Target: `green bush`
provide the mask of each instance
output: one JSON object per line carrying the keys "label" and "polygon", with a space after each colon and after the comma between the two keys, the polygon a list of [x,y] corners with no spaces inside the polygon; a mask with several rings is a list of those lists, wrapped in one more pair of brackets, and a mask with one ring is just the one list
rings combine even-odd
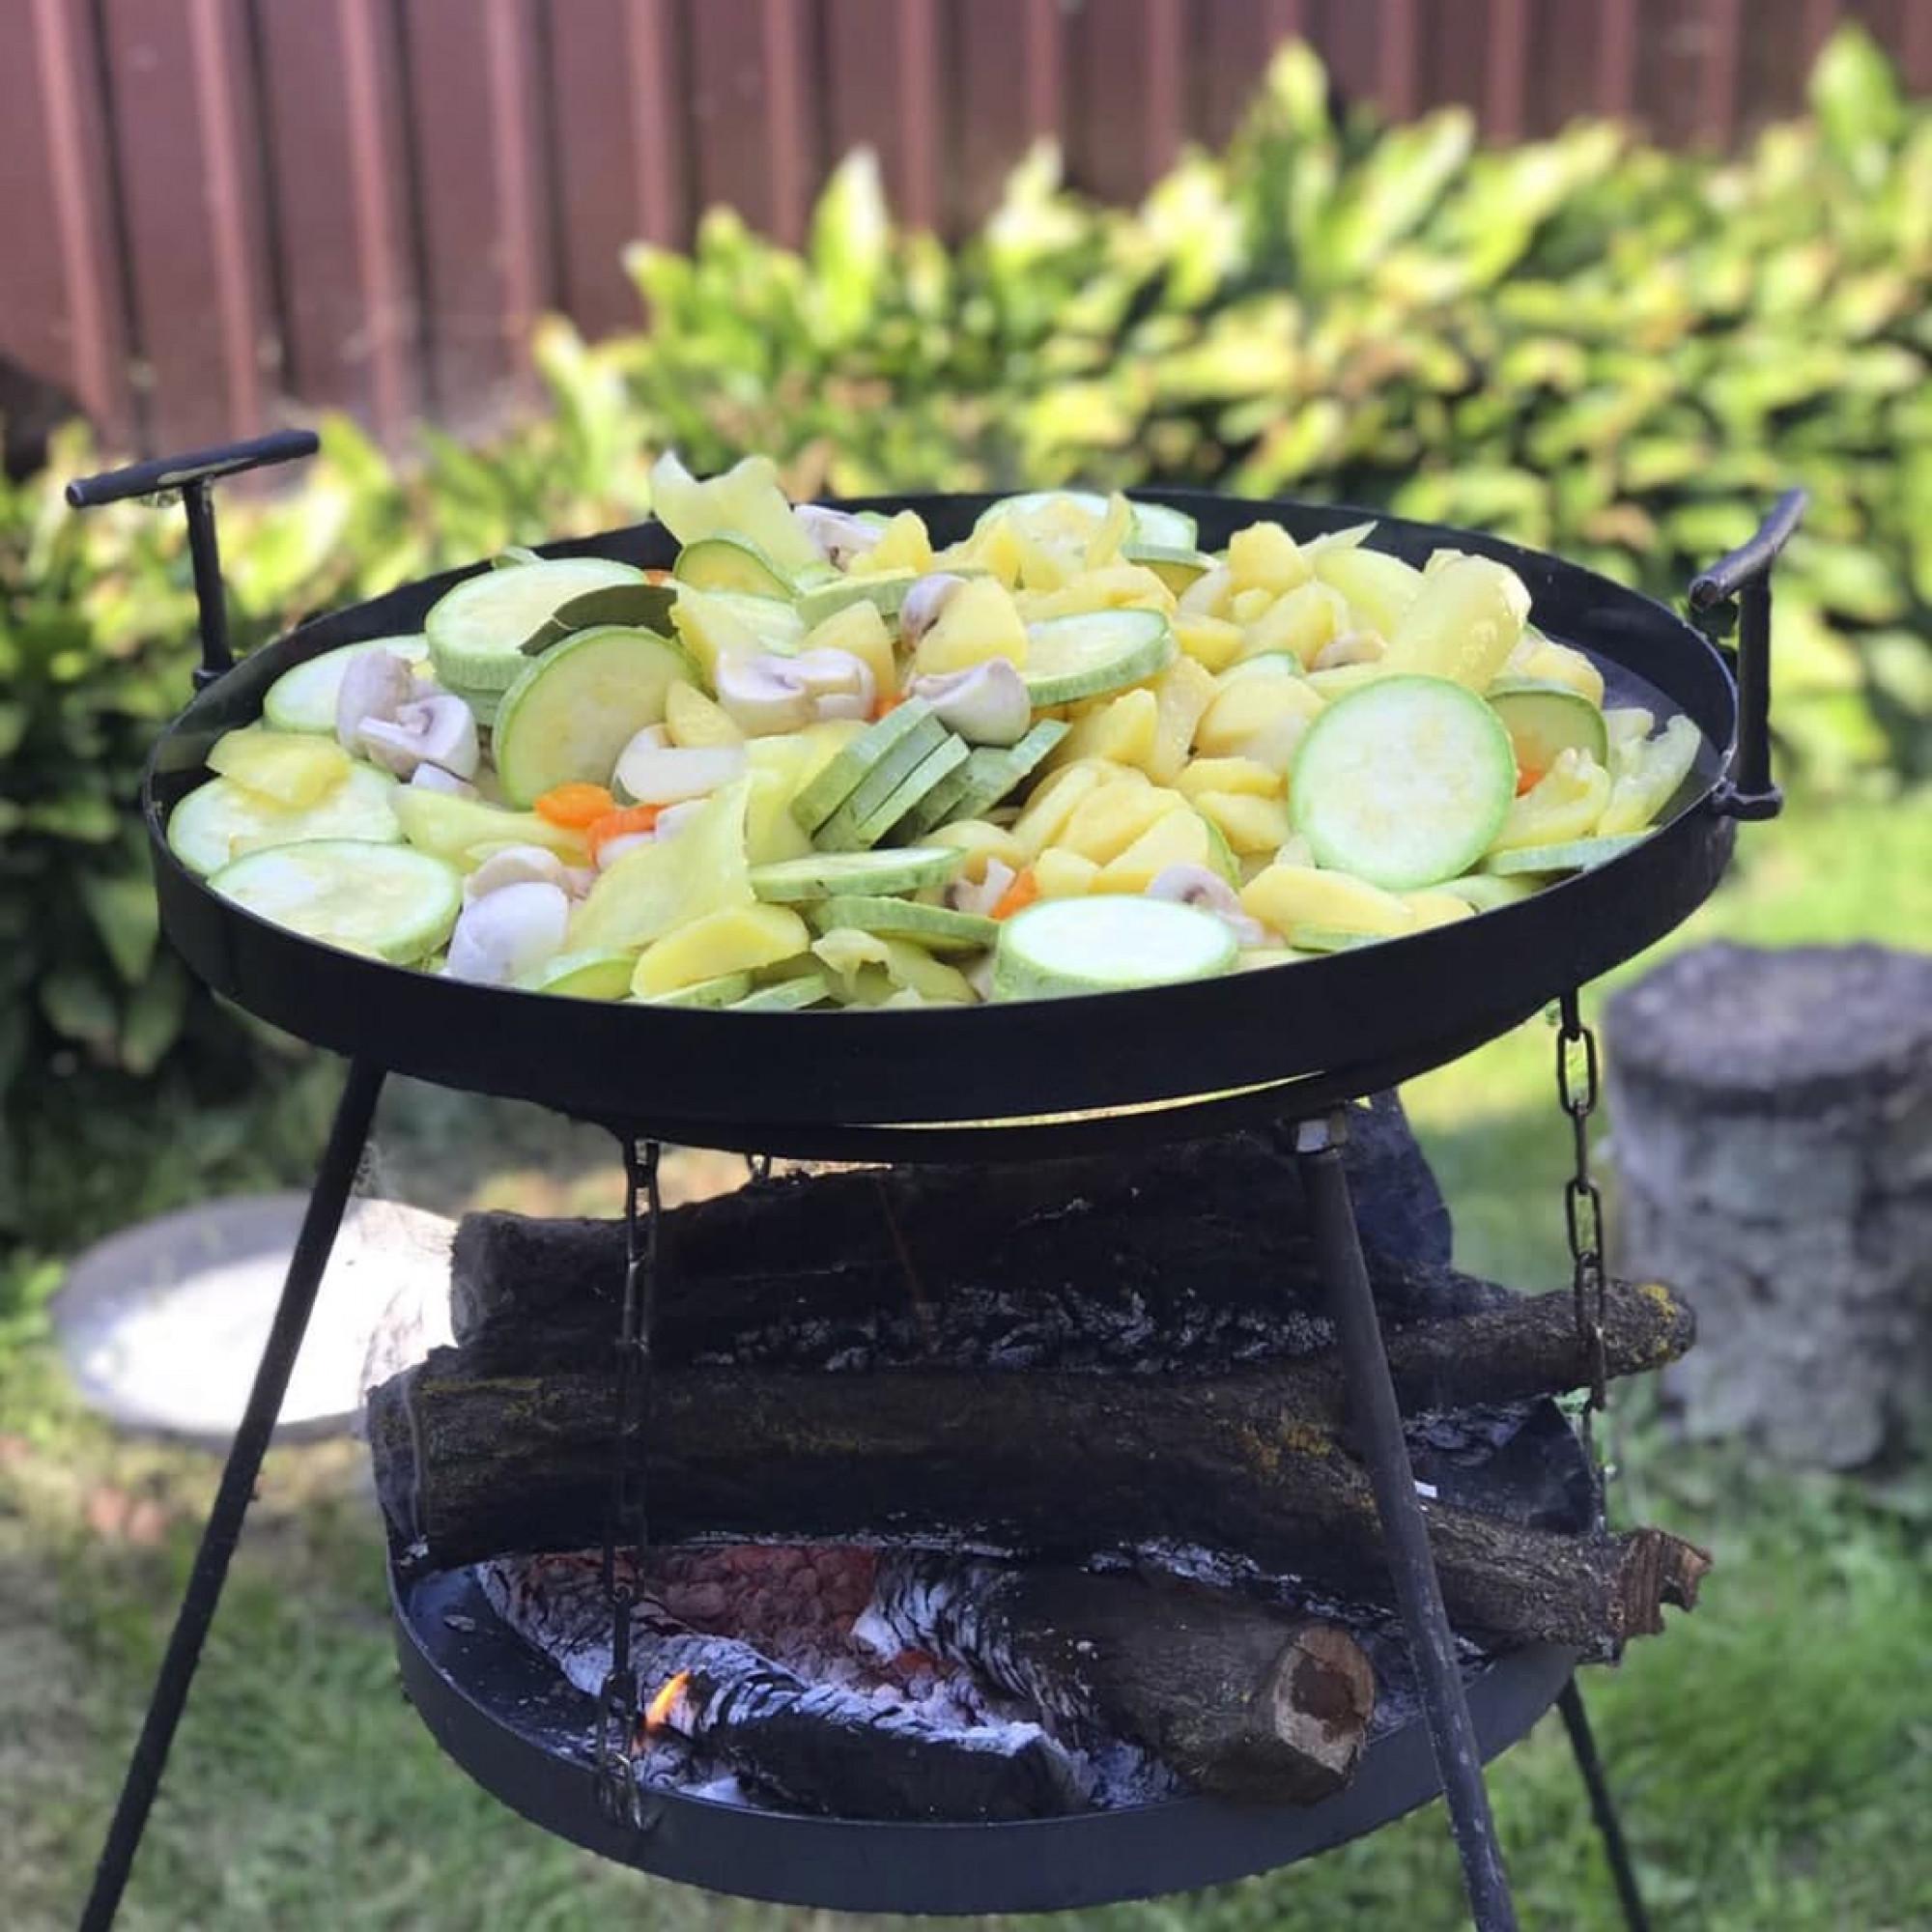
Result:
{"label": "green bush", "polygon": [[[325,424],[325,455],[291,495],[224,511],[230,584],[242,639],[509,542],[589,529],[643,514],[648,455],[672,442],[700,469],[764,448],[805,491],[1166,481],[1350,500],[1497,529],[1672,597],[1793,481],[1810,488],[1814,507],[1780,577],[1777,717],[1790,771],[1830,787],[1912,782],[1927,771],[1932,578],[1932,113],[1908,102],[1869,39],[1847,29],[1820,58],[1808,120],[1772,129],[1730,162],[1663,153],[1605,123],[1507,151],[1481,151],[1460,108],[1398,128],[1329,113],[1325,76],[1305,48],[1286,49],[1224,156],[1188,155],[1136,210],[1103,210],[1065,190],[1050,152],[1031,156],[980,235],[956,249],[892,226],[870,157],[854,156],[828,185],[803,255],[755,238],[727,211],[709,214],[689,256],[639,246],[629,260],[650,320],[639,331],[590,347],[554,319],[533,345],[554,409],[479,454],[429,431],[410,465],[393,465],[345,421]],[[71,517],[59,489],[95,455],[70,434],[43,474],[0,490],[0,1090],[10,1134],[0,1172],[0,1228],[52,1241],[69,1197],[43,1182],[89,1122],[160,1096],[185,1120],[249,1084],[270,1042],[212,1007],[159,949],[133,798],[146,747],[186,692],[193,607],[178,518],[134,505]]]}

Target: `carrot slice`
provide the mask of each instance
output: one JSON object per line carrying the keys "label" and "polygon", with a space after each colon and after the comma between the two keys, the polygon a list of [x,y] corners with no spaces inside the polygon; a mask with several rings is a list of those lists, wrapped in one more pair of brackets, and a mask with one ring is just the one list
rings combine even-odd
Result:
{"label": "carrot slice", "polygon": [[603,845],[616,838],[653,830],[663,807],[645,804],[610,810],[591,821],[584,830],[593,862]]}
{"label": "carrot slice", "polygon": [[1004,921],[1035,902],[1040,896],[1040,890],[1034,870],[1028,867],[1018,873],[992,908],[990,916],[996,921]]}
{"label": "carrot slice", "polygon": [[556,786],[539,796],[534,803],[535,812],[549,822],[561,827],[582,829],[616,810],[613,795],[605,786],[583,781],[573,781]]}
{"label": "carrot slice", "polygon": [[872,723],[882,719],[905,701],[905,694],[881,694],[875,701],[870,715]]}

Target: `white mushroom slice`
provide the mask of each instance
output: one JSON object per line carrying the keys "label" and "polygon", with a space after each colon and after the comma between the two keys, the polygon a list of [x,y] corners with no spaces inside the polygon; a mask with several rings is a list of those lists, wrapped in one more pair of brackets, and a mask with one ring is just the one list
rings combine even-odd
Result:
{"label": "white mushroom slice", "polygon": [[615,781],[631,798],[647,804],[665,805],[701,798],[737,779],[747,767],[744,748],[677,748],[643,742],[656,727],[647,727],[631,741],[616,762]]}
{"label": "white mushroom slice", "polygon": [[868,719],[872,710],[876,690],[874,675],[867,662],[852,653],[830,647],[803,652],[790,662],[793,669],[804,681],[817,719]]}
{"label": "white mushroom slice", "polygon": [[875,547],[882,537],[880,528],[852,514],[813,503],[795,505],[792,516],[817,549],[835,567],[843,569],[860,554]]}
{"label": "white mushroom slice", "polygon": [[433,763],[460,778],[473,777],[481,760],[475,715],[462,698],[446,695],[403,704],[389,721],[366,716],[357,732],[358,745],[371,760],[401,777],[410,778],[421,763]]}
{"label": "white mushroom slice", "polygon": [[952,909],[981,916],[989,916],[1017,875],[1012,867],[996,858],[989,858],[982,878],[976,883],[959,876],[948,884],[943,895],[944,903]]}
{"label": "white mushroom slice", "polygon": [[1017,743],[1032,723],[1032,702],[1021,673],[1009,659],[993,658],[957,671],[914,678],[910,692],[930,704],[940,723],[973,745],[1007,747]]}
{"label": "white mushroom slice", "polygon": [[339,685],[335,718],[336,735],[342,747],[353,753],[361,751],[361,729],[367,721],[393,721],[402,707],[415,698],[413,666],[394,652],[379,649],[356,654],[349,662]]}
{"label": "white mushroom slice", "polygon": [[655,842],[658,835],[652,830],[642,830],[607,839],[597,847],[595,865],[599,872],[609,869],[619,859],[639,846]]}
{"label": "white mushroom slice", "polygon": [[449,942],[446,971],[451,978],[486,984],[507,984],[533,971],[562,949],[567,929],[569,899],[560,885],[531,881],[506,886],[469,903],[459,918]]}
{"label": "white mushroom slice", "polygon": [[1234,889],[1218,873],[1191,863],[1170,866],[1155,875],[1145,891],[1147,896],[1186,904],[1216,915],[1227,923],[1242,947],[1258,947],[1268,943],[1269,935],[1262,925],[1244,911]]}
{"label": "white mushroom slice", "polygon": [[908,645],[915,645],[938,618],[945,605],[966,580],[952,573],[939,572],[920,577],[907,590],[898,611],[901,637]]}
{"label": "white mushroom slice", "polygon": [[1357,629],[1347,632],[1335,638],[1317,654],[1310,668],[1314,669],[1328,669],[1350,665],[1378,662],[1386,652],[1386,641],[1375,631]]}
{"label": "white mushroom slice", "polygon": [[530,844],[512,844],[492,853],[464,880],[465,902],[472,902],[499,890],[523,883],[545,883],[567,888],[567,870],[558,855],[546,848]]}
{"label": "white mushroom slice", "polygon": [[409,781],[412,787],[436,791],[458,797],[477,798],[481,795],[476,786],[435,764],[426,762],[418,765]]}
{"label": "white mushroom slice", "polygon": [[433,672],[417,667],[412,678],[412,697],[418,701],[440,696],[449,695],[437,680]]}
{"label": "white mushroom slice", "polygon": [[805,677],[790,659],[767,653],[728,655],[720,662],[717,672],[717,702],[747,736],[778,735],[800,729],[814,721],[814,699]]}

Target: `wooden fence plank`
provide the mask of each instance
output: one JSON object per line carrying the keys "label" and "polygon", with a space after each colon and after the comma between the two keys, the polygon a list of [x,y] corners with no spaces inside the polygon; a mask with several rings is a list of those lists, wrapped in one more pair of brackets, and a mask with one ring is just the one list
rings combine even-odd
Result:
{"label": "wooden fence plank", "polygon": [[4,271],[0,270],[0,353],[31,376],[51,384],[81,406],[108,443],[128,446],[135,431],[127,366],[125,298],[117,260],[101,106],[96,83],[94,50],[84,15],[60,0],[0,0],[0,44],[11,52],[0,64],[0,200],[12,210]]}
{"label": "wooden fence plank", "polygon": [[545,205],[538,124],[536,42],[533,12],[526,0],[405,0],[410,95],[407,108],[424,242],[422,272],[428,360],[426,381],[435,413],[455,431],[491,420],[528,392],[525,348],[535,315],[551,297],[548,264],[537,224]]}
{"label": "wooden fence plank", "polygon": [[301,6],[269,5],[259,10],[264,62],[264,120],[273,159],[280,284],[285,298],[286,385],[307,407],[348,409],[385,440],[399,441],[414,412],[417,314],[407,239],[404,142],[394,16],[377,0],[307,0]]}
{"label": "wooden fence plank", "polygon": [[1302,32],[1302,9],[1298,0],[1195,0],[1187,14],[1193,46],[1194,83],[1191,92],[1189,128],[1194,137],[1212,149],[1222,146],[1240,123],[1277,46]]}
{"label": "wooden fence plank", "polygon": [[1183,136],[1186,106],[1186,43],[1181,0],[1090,0],[1072,15],[1067,64],[1069,72],[1067,151],[1072,179],[1091,193],[1113,201],[1133,201],[1173,163]]}
{"label": "wooden fence plank", "polygon": [[998,201],[1007,175],[1036,140],[1062,134],[1064,83],[1064,22],[1058,0],[955,0],[947,13],[947,65],[960,95],[956,121],[954,221],[970,232]]}
{"label": "wooden fence plank", "polygon": [[740,211],[749,222],[793,246],[803,240],[817,173],[815,129],[810,109],[816,83],[804,9],[793,0],[687,0],[685,17],[692,54],[688,110],[695,159],[695,200],[698,210],[723,203]]}
{"label": "wooden fence plank", "polygon": [[639,296],[620,260],[625,244],[639,239],[675,245],[688,236],[678,128],[684,92],[680,39],[670,0],[574,0],[550,12],[552,105],[561,305],[592,336],[638,323]]}
{"label": "wooden fence plank", "polygon": [[266,400],[279,349],[269,308],[258,147],[241,15],[235,0],[106,0],[102,15],[128,233],[132,308],[140,331],[149,438],[160,451],[257,433],[267,425]]}
{"label": "wooden fence plank", "polygon": [[876,151],[890,200],[898,218],[911,227],[940,228],[947,213],[942,173],[949,122],[941,86],[941,25],[938,0],[830,0],[824,11],[825,152],[830,164],[862,144]]}

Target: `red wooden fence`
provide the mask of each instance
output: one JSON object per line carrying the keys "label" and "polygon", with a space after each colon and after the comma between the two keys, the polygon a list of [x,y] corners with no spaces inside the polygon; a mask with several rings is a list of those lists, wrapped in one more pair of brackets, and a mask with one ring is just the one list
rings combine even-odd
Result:
{"label": "red wooden fence", "polygon": [[1667,142],[1722,144],[1798,101],[1811,54],[1840,17],[1860,17],[1894,50],[1915,87],[1932,89],[1931,0],[0,0],[0,355],[77,397],[116,447],[156,450],[255,431],[285,415],[341,406],[393,441],[421,414],[464,428],[486,420],[515,395],[530,319],[556,306],[596,334],[638,315],[617,253],[628,239],[685,240],[696,211],[723,200],[781,238],[798,240],[827,166],[855,142],[873,145],[903,216],[955,234],[981,214],[1029,140],[1057,133],[1076,183],[1108,198],[1135,196],[1188,138],[1223,139],[1277,41],[1299,32],[1318,45],[1344,91],[1405,114],[1449,99],[1470,102],[1498,139],[1545,131],[1582,112],[1634,113]]}

